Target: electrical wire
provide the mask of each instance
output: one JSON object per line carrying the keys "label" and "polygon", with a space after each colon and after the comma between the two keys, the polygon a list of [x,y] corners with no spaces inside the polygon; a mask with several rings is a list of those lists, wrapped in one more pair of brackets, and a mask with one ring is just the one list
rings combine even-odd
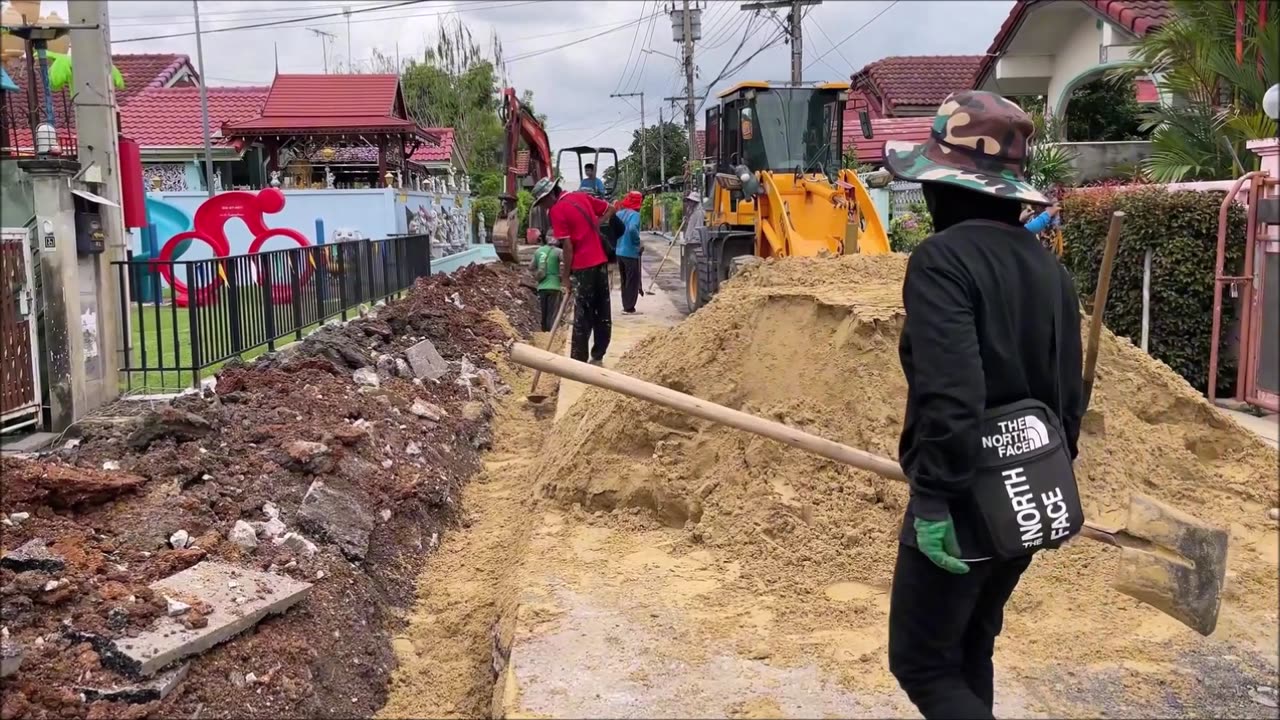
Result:
{"label": "electrical wire", "polygon": [[506,62],[513,62],[530,58],[553,52],[612,33],[638,23],[643,22],[653,16],[627,22],[609,29],[583,38],[558,45],[528,52],[505,58]]}
{"label": "electrical wire", "polygon": [[[631,65],[633,56],[636,51],[636,42],[640,34],[641,24],[637,24],[627,55],[626,61],[615,86],[614,93],[617,93],[621,91],[623,80],[627,73],[628,67]],[[647,2],[642,0],[639,13],[641,17],[645,16],[644,10]],[[639,64],[639,58],[636,58],[636,64]]]}
{"label": "electrical wire", "polygon": [[[201,10],[201,19],[224,22],[257,20],[296,16],[299,11],[294,3],[285,3],[293,7],[256,8],[251,10]],[[111,20],[112,28],[125,27],[152,27],[159,25],[194,22],[190,14],[180,16],[169,13],[159,13],[152,15],[117,15],[113,10]],[[353,2],[312,4],[306,6],[307,11],[338,10],[352,7]]]}
{"label": "electrical wire", "polygon": [[[842,53],[839,53],[841,58],[842,58],[850,69],[848,72],[843,73],[838,69],[834,67],[824,59],[819,59],[823,64],[835,73],[837,77],[847,74],[852,71],[852,64],[844,57]],[[820,33],[830,42],[830,38],[821,27],[821,23],[810,23],[810,26],[816,26]],[[833,43],[832,47],[835,47]]]}
{"label": "electrical wire", "polygon": [[900,0],[893,0],[890,4],[837,43],[833,43],[832,48],[823,53],[816,58],[803,68],[806,70],[814,64],[818,62],[827,55],[852,38],[899,3]]}
{"label": "electrical wire", "polygon": [[[649,57],[653,53],[643,52],[644,57],[640,64],[640,69],[635,81],[634,86],[629,86],[629,91],[634,91],[642,87]],[[652,50],[652,43],[653,35],[656,24],[657,14],[655,14],[650,21],[645,43],[645,49]]]}

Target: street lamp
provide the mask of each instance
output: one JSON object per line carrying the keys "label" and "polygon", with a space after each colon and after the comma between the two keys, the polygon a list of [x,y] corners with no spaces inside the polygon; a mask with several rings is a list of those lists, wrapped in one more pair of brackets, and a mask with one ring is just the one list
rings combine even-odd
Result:
{"label": "street lamp", "polygon": [[1274,84],[1269,88],[1264,96],[1262,104],[1265,114],[1274,120],[1280,120],[1280,84]]}

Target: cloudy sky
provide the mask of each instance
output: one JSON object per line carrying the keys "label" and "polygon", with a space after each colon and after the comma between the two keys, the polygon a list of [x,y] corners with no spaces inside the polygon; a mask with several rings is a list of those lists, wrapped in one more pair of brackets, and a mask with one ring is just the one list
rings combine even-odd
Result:
{"label": "cloudy sky", "polygon": [[[669,118],[674,110],[660,99],[684,92],[677,61],[681,49],[673,41],[667,2],[640,1],[590,2],[508,0],[426,1],[377,10],[398,0],[294,0],[290,2],[203,0],[200,4],[206,78],[210,85],[270,84],[278,55],[280,72],[317,73],[324,71],[326,53],[330,68],[369,61],[373,49],[407,59],[434,42],[438,26],[457,14],[485,46],[490,31],[502,38],[511,83],[519,90],[533,90],[538,111],[547,115],[552,147],[593,142],[625,148],[640,122],[639,98],[610,99],[611,92],[644,92],[647,121],[655,123],[660,105]],[[810,9],[804,23],[805,80],[844,79],[867,63],[888,55],[927,54],[978,54],[984,52],[1013,3],[1009,0],[828,0]],[[739,79],[788,79],[790,47],[780,42],[764,50],[733,75],[716,79],[737,49],[736,65],[781,32],[779,21],[740,10],[741,2],[702,2],[702,39],[695,48],[698,93],[723,89]],[[128,39],[193,32],[195,24],[191,1],[110,0],[113,52],[178,52],[197,55],[194,36],[128,41]],[[208,32],[223,28],[333,14],[328,17],[265,28]],[[56,10],[66,18],[65,3],[45,1],[43,11]],[[340,13],[351,8],[350,24]],[[333,34],[329,39],[310,30]]]}

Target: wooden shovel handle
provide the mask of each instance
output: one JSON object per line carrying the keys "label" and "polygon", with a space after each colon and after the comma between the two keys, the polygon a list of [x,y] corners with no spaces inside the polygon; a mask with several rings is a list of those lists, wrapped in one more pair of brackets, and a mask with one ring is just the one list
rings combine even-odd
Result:
{"label": "wooden shovel handle", "polygon": [[1088,407],[1095,376],[1100,337],[1115,257],[1117,253],[1119,237],[1125,215],[1124,211],[1115,211],[1112,215],[1101,265],[1091,313],[1091,319],[1083,375],[1084,407]]}
{"label": "wooden shovel handle", "polygon": [[[547,351],[554,345],[555,337],[559,328],[570,299],[570,293],[563,292],[563,297],[554,319],[547,341]],[[536,370],[531,380],[530,395],[534,395],[542,370]]]}
{"label": "wooden shovel handle", "polygon": [[[835,442],[780,423],[726,407],[601,367],[580,362],[524,344],[512,344],[509,352],[511,360],[518,364],[657,404],[680,412],[775,440],[831,460],[875,473],[891,480],[906,482],[906,477],[899,464],[891,459]],[[1114,534],[1086,522],[1083,535],[1091,539],[1113,545],[1120,545]]]}

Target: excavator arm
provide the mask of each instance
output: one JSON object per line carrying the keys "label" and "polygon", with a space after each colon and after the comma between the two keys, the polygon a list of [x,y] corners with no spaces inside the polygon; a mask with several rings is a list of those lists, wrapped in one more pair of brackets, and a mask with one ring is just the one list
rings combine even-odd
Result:
{"label": "excavator arm", "polygon": [[515,88],[505,88],[502,93],[500,116],[504,125],[503,165],[505,173],[503,204],[501,213],[494,225],[492,237],[496,253],[504,260],[515,262],[519,245],[518,231],[519,223],[516,198],[519,190],[519,176],[517,162],[522,138],[529,151],[529,163],[527,175],[537,178],[551,177],[552,160],[548,136],[541,123],[519,100]]}

